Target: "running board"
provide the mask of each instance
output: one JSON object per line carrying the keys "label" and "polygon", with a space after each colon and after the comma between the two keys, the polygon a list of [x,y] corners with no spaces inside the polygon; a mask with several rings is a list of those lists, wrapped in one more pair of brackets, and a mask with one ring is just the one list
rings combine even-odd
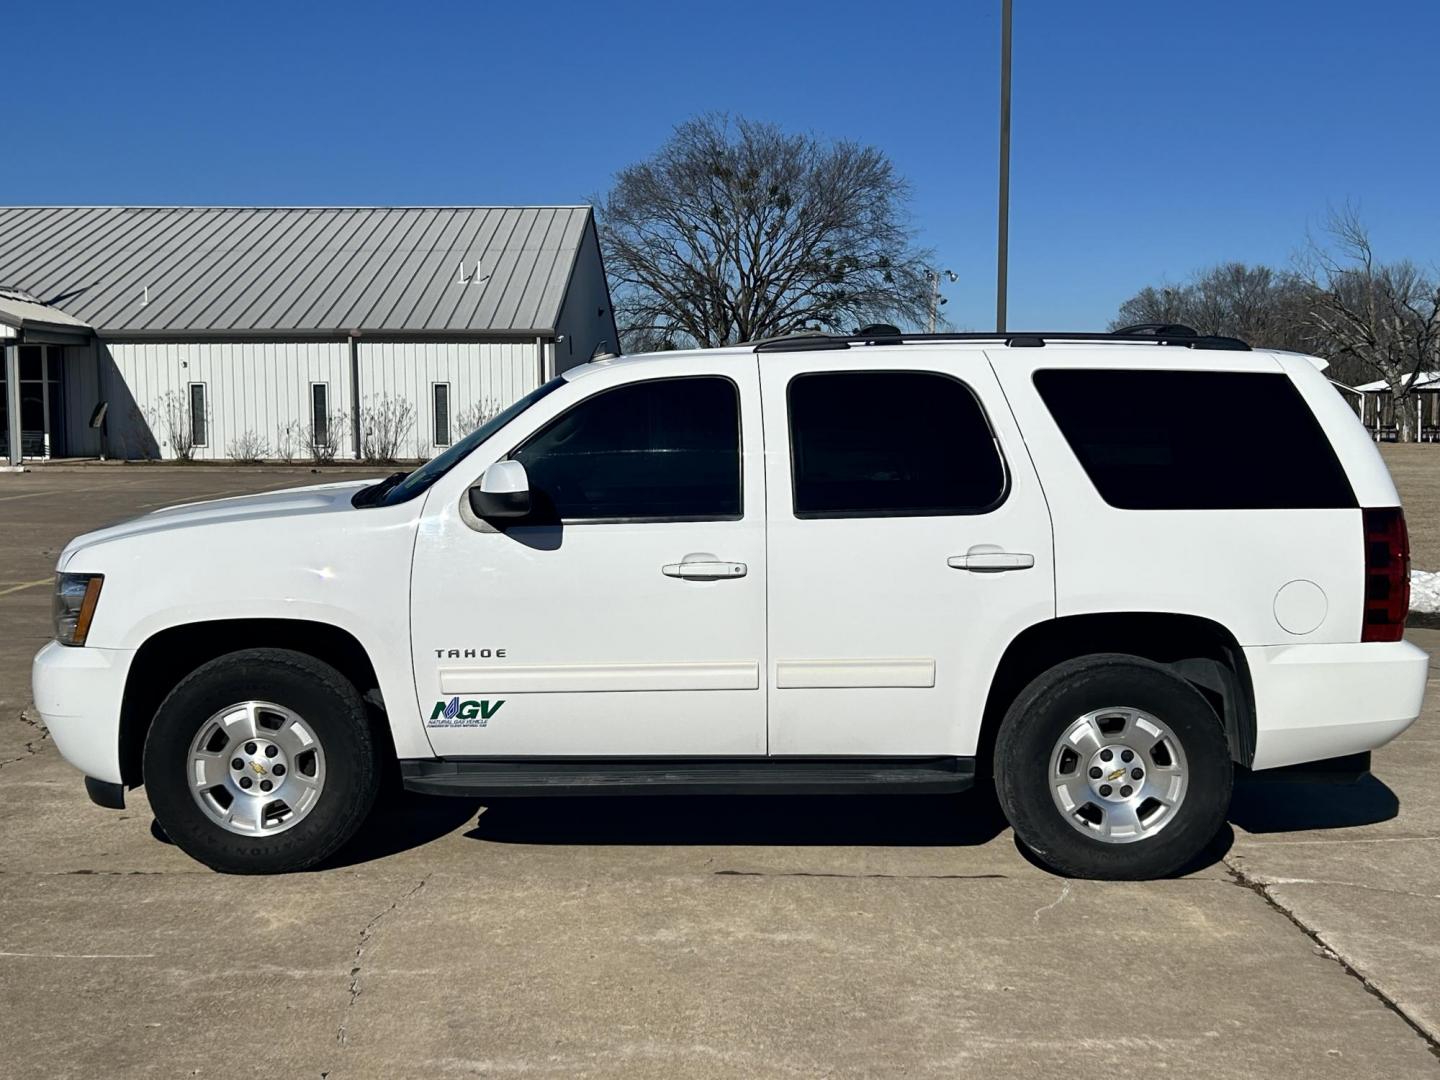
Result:
{"label": "running board", "polygon": [[652,759],[574,758],[405,760],[399,763],[405,789],[426,794],[474,797],[612,795],[787,795],[791,794],[952,793],[968,790],[976,779],[974,758],[941,757],[937,758],[861,758]]}

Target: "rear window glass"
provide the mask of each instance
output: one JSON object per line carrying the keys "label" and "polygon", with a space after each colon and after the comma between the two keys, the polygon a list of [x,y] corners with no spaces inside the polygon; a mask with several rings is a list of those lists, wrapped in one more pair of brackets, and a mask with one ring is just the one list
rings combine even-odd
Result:
{"label": "rear window glass", "polygon": [[1282,374],[1176,371],[1093,370],[1045,370],[1034,374],[1037,390],[1102,498],[1116,508],[1140,510],[1302,508],[1345,508],[1357,506],[1350,484],[1321,426],[1289,378]]}

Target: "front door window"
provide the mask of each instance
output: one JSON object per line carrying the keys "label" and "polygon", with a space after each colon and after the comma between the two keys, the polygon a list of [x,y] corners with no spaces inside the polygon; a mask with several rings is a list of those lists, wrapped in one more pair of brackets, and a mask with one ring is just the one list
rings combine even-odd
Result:
{"label": "front door window", "polygon": [[719,521],[740,519],[742,502],[739,404],[736,384],[723,377],[709,376],[646,381],[601,392],[557,418],[510,455],[526,467],[538,515],[569,523],[628,521]]}

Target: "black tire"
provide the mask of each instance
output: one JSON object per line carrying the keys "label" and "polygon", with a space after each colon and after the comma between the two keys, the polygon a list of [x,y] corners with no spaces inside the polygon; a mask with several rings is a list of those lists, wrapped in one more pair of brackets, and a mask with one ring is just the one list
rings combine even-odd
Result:
{"label": "black tire", "polygon": [[[1035,678],[1014,700],[1003,719],[995,747],[995,780],[999,801],[1019,840],[1042,864],[1066,876],[1097,879],[1138,880],[1165,877],[1197,859],[1221,829],[1230,804],[1233,770],[1226,738],[1213,707],[1193,686],[1158,664],[1129,654],[1094,654],[1062,663]],[[1118,707],[1135,708],[1163,721],[1179,742],[1188,768],[1188,786],[1172,818],[1154,834],[1126,843],[1108,842],[1086,834],[1069,822],[1051,792],[1051,761],[1061,737],[1075,720],[1093,711]]]}
{"label": "black tire", "polygon": [[[182,680],[163,701],[146,736],[142,770],[150,805],[164,833],[187,854],[219,872],[239,874],[268,874],[308,869],[331,855],[354,834],[372,808],[380,782],[380,764],[363,702],[355,687],[331,666],[305,654],[289,650],[261,648],[230,653],[206,663]],[[202,812],[187,784],[190,745],[208,719],[231,704],[253,700],[270,702],[292,710],[303,718],[324,750],[325,768],[324,787],[306,815],[291,827],[271,835],[242,835],[229,831]]]}

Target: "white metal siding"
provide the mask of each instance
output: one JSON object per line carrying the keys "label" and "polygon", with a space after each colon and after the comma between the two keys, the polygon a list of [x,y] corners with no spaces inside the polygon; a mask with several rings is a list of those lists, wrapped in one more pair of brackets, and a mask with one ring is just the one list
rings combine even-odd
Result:
{"label": "white metal siding", "polygon": [[[344,341],[317,343],[121,344],[101,346],[110,409],[108,423],[110,454],[119,457],[175,457],[164,418],[166,395],[173,395],[188,410],[190,383],[206,384],[208,444],[193,451],[197,460],[228,459],[235,440],[252,431],[266,444],[266,456],[275,457],[279,431],[287,422],[299,423],[296,457],[307,459],[311,384],[328,383],[331,420],[339,446],[338,458],[353,458],[349,345]],[[461,421],[479,407],[496,412],[537,386],[540,373],[537,343],[362,343],[358,348],[362,414],[388,397],[405,399],[411,406],[413,421],[399,453],[404,458],[429,458],[441,449],[433,444],[433,383],[450,384],[452,442],[465,434]],[[83,430],[93,404],[83,393],[70,395],[72,439]],[[67,350],[79,363],[66,364],[76,379],[94,378],[95,362],[89,350]]]}
{"label": "white metal siding", "polygon": [[[301,458],[309,457],[310,387],[315,382],[328,383],[332,425],[338,425],[351,400],[348,344],[344,342],[296,343],[121,344],[102,346],[113,366],[106,374],[111,405],[107,424],[112,455],[175,457],[164,419],[166,395],[175,394],[188,410],[188,385],[197,382],[206,384],[208,445],[194,450],[197,461],[230,458],[229,447],[246,432],[254,432],[267,446],[267,456],[274,456],[280,428],[291,421],[301,425],[295,453]],[[353,457],[349,425],[337,427],[340,458]]]}
{"label": "white metal siding", "polygon": [[557,334],[564,339],[556,345],[554,370],[558,373],[580,364],[587,363],[598,348],[605,352],[619,353],[620,345],[617,339],[610,297],[594,229],[590,227],[582,241],[557,325]]}
{"label": "white metal siding", "polygon": [[440,382],[450,384],[451,441],[458,441],[468,430],[462,421],[472,416],[478,406],[493,414],[538,386],[540,356],[535,343],[362,343],[358,344],[362,416],[386,397],[409,400],[415,417],[400,453],[403,458],[429,458],[444,448],[434,445],[433,384]]}

